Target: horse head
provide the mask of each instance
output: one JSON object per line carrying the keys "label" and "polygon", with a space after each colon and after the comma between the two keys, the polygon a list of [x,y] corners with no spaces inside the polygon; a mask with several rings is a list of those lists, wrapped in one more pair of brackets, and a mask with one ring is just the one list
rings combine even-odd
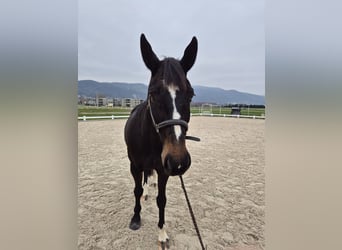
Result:
{"label": "horse head", "polygon": [[191,68],[195,61],[197,53],[197,40],[194,36],[185,50],[183,57],[179,60],[168,57],[160,60],[153,51],[151,46],[142,33],[140,41],[141,52],[144,63],[151,72],[151,76],[148,89],[148,105],[151,121],[159,137],[162,146],[161,159],[165,174],[170,175],[182,175],[191,166],[191,157],[186,147],[185,140],[187,129],[187,125],[190,119],[190,103],[194,94],[193,89],[187,77],[187,73]]}

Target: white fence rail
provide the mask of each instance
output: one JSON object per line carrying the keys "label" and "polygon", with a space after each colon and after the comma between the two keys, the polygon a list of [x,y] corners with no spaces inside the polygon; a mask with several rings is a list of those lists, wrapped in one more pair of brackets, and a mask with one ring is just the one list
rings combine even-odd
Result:
{"label": "white fence rail", "polygon": [[113,119],[111,120],[118,119],[126,119],[130,116],[128,115],[112,115],[110,116],[82,116],[78,117],[78,120],[83,120],[83,121],[95,119],[95,120],[98,119]]}
{"label": "white fence rail", "polygon": [[[203,113],[191,113],[191,116],[198,116],[217,117],[225,117],[240,118],[259,119],[265,119],[265,116],[257,116],[239,115],[221,114]],[[78,120],[82,120],[84,121],[88,120],[107,119],[112,119],[110,120],[119,119],[126,119],[130,116],[128,115],[113,115],[109,116],[82,116],[78,117]]]}
{"label": "white fence rail", "polygon": [[218,117],[224,117],[241,118],[258,119],[265,119],[265,116],[258,116],[242,115],[237,115],[225,114],[221,114],[205,113],[193,113],[195,114],[191,114],[191,116],[201,116]]}

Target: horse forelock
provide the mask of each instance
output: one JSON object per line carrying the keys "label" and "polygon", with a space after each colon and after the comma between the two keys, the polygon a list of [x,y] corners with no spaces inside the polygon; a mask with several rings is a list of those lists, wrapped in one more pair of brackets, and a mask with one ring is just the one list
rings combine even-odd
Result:
{"label": "horse forelock", "polygon": [[149,92],[153,92],[154,90],[158,88],[163,87],[167,89],[170,85],[172,85],[176,86],[179,90],[180,91],[187,91],[190,84],[186,77],[186,75],[180,63],[177,59],[173,58],[166,58],[161,61],[160,66],[156,73],[151,77],[151,80],[149,86]]}

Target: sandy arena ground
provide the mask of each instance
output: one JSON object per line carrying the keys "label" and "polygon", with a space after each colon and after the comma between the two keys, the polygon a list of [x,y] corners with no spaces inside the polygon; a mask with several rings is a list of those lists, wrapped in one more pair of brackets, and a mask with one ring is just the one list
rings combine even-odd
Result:
{"label": "sandy arena ground", "polygon": [[[201,138],[201,142],[187,141],[187,146],[192,158],[192,164],[190,168],[184,175],[184,180],[203,240],[208,250],[255,250],[264,249],[265,241],[264,237],[265,219],[265,173],[264,138],[265,120],[226,118],[200,117],[192,117],[190,122],[188,135],[196,136]],[[79,204],[78,214],[79,222],[79,249],[109,250],[134,249],[134,250],[157,249],[158,229],[158,210],[155,199],[157,192],[151,185],[149,189],[150,199],[144,203],[141,214],[143,224],[139,230],[133,231],[127,227],[133,214],[134,202],[134,182],[129,170],[129,166],[123,134],[123,130],[126,120],[108,120],[78,122],[79,132],[78,160],[79,168],[78,198]],[[184,250],[201,249],[188,209],[178,177],[170,177],[167,186],[167,202],[165,210],[165,216],[167,232],[170,238],[171,249]]]}

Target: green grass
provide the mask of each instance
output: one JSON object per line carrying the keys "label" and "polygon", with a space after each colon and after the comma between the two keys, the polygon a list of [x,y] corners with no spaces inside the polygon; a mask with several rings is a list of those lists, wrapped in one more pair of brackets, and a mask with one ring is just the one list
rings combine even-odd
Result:
{"label": "green grass", "polygon": [[98,107],[92,106],[78,105],[78,116],[102,116],[121,115],[129,115],[131,110],[133,110],[131,108],[113,107]]}
{"label": "green grass", "polygon": [[[78,108],[78,116],[101,116],[122,115],[129,115],[131,110],[133,110],[131,108],[115,107],[99,107],[89,106],[79,105]],[[261,108],[241,108],[241,115],[259,116],[264,115],[265,115],[265,109]],[[212,113],[215,114],[231,114],[231,108],[223,107],[213,107],[212,109]],[[195,114],[201,112],[201,108],[199,107],[191,107],[191,113]],[[211,109],[207,108],[206,110],[207,112]]]}

